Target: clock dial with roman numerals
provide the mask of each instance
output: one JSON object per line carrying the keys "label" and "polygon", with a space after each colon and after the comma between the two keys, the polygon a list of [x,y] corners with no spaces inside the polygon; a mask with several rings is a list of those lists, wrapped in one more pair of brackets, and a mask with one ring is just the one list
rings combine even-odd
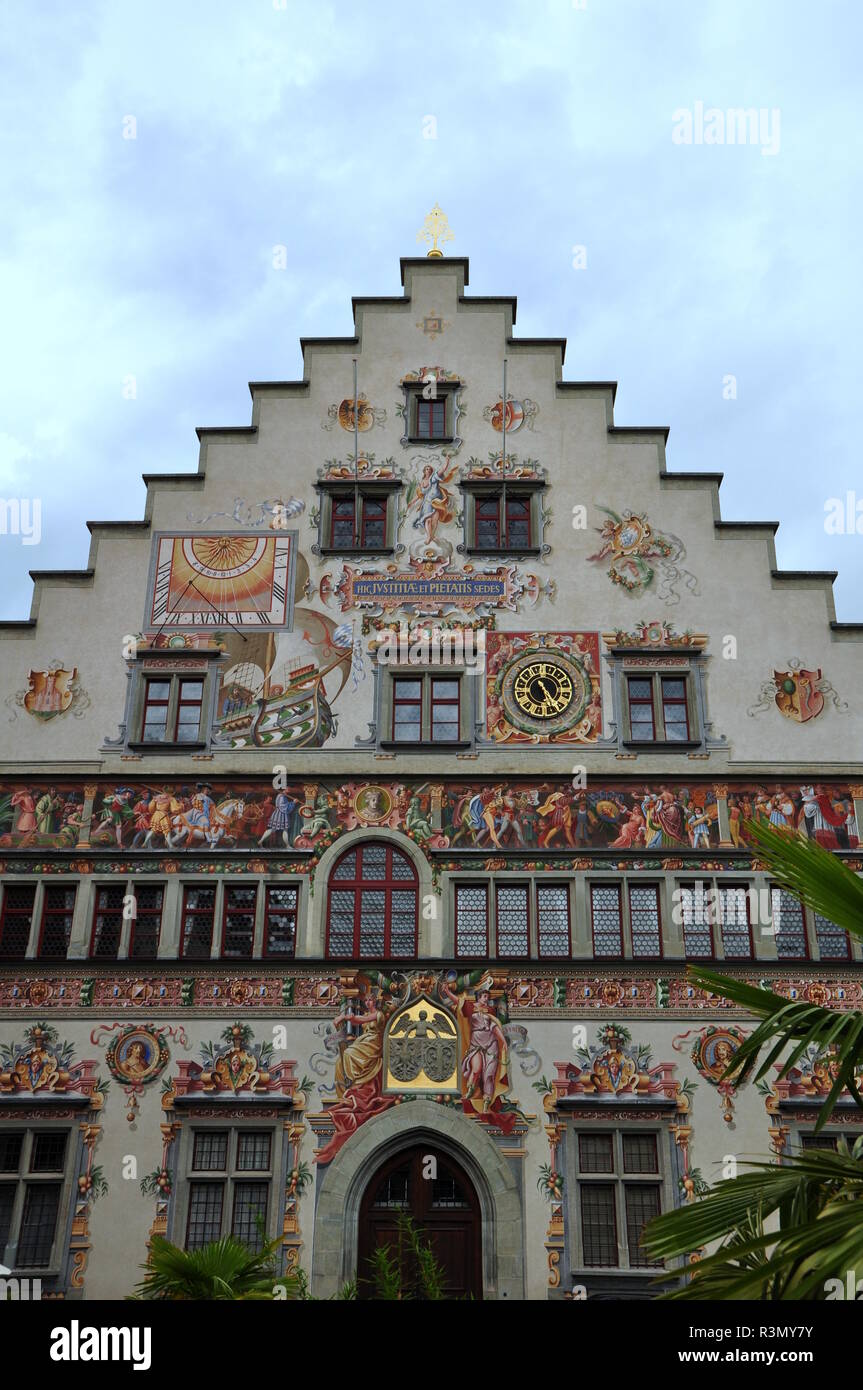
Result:
{"label": "clock dial with roman numerals", "polygon": [[583,717],[591,696],[591,681],[581,662],[552,648],[539,647],[523,654],[509,664],[500,678],[500,699],[506,719],[515,729],[534,736],[537,740],[552,739],[577,725]]}
{"label": "clock dial with roman numerals", "polygon": [[156,628],[212,629],[221,627],[289,629],[291,625],[295,533],[266,534],[264,533],[164,534],[158,535],[146,624]]}

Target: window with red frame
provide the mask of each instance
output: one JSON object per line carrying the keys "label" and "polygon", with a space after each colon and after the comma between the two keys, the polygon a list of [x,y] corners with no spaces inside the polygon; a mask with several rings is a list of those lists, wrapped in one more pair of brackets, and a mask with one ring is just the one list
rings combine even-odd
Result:
{"label": "window with red frame", "polygon": [[698,881],[691,884],[680,884],[676,889],[683,931],[684,949],[687,958],[712,958],[715,953],[713,937],[713,921],[714,915],[712,886]]}
{"label": "window with red frame", "polygon": [[125,885],[104,885],[96,888],[90,955],[95,958],[117,958],[122,934]]}
{"label": "window with red frame", "polygon": [[628,889],[632,951],[633,958],[658,957],[662,955],[659,889],[657,885],[630,884]]}
{"label": "window with red frame", "polygon": [[135,891],[136,913],[132,921],[129,954],[131,958],[153,959],[157,957],[163,909],[164,889],[163,885],[137,885]]}
{"label": "window with red frame", "polygon": [[539,958],[568,957],[571,953],[570,918],[570,903],[569,890],[567,884],[538,884],[536,891],[538,951]]}
{"label": "window with red frame", "polygon": [[415,404],[415,438],[424,440],[443,439],[447,438],[447,398],[443,396],[433,400],[428,400],[417,398]]}
{"label": "window with red frame", "polygon": [[145,694],[142,735],[143,741],[165,741],[167,734],[168,713],[170,698],[171,682],[167,680],[148,678],[145,683]]}
{"label": "window with red frame", "polygon": [[215,910],[216,891],[214,887],[188,886],[184,888],[182,918],[181,954],[184,959],[207,959],[211,958]]}
{"label": "window with red frame", "polygon": [[264,955],[286,958],[295,956],[299,889],[296,884],[288,885],[268,886],[266,890],[265,907]]}
{"label": "window with red frame", "polygon": [[327,955],[331,958],[414,958],[417,950],[418,885],[416,872],[408,856],[392,845],[373,842],[357,846],[342,855],[331,870],[328,886],[327,924]]}
{"label": "window with red frame", "polygon": [[502,493],[489,496],[477,496],[474,512],[474,548],[486,550],[513,550],[529,548],[531,544],[531,497],[507,494],[505,504]]}
{"label": "window with red frame", "polygon": [[814,921],[820,960],[839,959],[850,959],[850,941],[847,931],[838,927],[830,920],[820,914],[814,913]]}
{"label": "window with red frame", "polygon": [[431,742],[436,743],[453,742],[458,741],[460,728],[460,681],[451,679],[432,677],[430,695],[431,717]]}
{"label": "window with red frame", "polygon": [[529,956],[529,889],[527,885],[512,885],[506,884],[495,887],[496,951],[499,956],[522,958]]}
{"label": "window with red frame", "polygon": [[753,950],[749,908],[749,897],[745,885],[721,885],[717,891],[719,920],[723,950],[726,959],[752,959]]}
{"label": "window with red frame", "polygon": [[598,957],[623,957],[621,894],[620,886],[611,884],[592,884],[590,888],[593,944],[593,954]]}
{"label": "window with red frame", "polygon": [[39,943],[37,955],[41,958],[66,958],[72,931],[73,917],[77,891],[76,885],[60,886],[45,886],[43,898],[42,917],[40,925]]}
{"label": "window with red frame", "polygon": [[771,893],[771,911],[778,960],[800,960],[809,958],[804,909],[802,903],[785,890],[772,886]]}
{"label": "window with red frame", "polygon": [[11,885],[4,885],[2,908],[0,912],[0,959],[25,959],[32,921],[35,899],[36,885]]}
{"label": "window with red frame", "polygon": [[201,717],[203,694],[203,681],[199,679],[188,679],[182,678],[179,682],[176,723],[174,733],[175,741],[179,743],[195,742],[200,738]]}
{"label": "window with red frame", "polygon": [[360,493],[358,498],[359,512],[357,517],[354,495],[333,496],[331,506],[331,549],[382,549],[386,544],[387,498]]}
{"label": "window with red frame", "polygon": [[393,683],[393,714],[392,735],[393,741],[400,742],[418,743],[422,741],[422,702],[423,682],[421,678],[394,678]]}
{"label": "window with red frame", "polygon": [[253,950],[257,886],[226,885],[224,892],[223,927],[222,938],[222,955],[226,958],[251,958]]}
{"label": "window with red frame", "polygon": [[455,884],[455,956],[481,957],[488,955],[488,886],[484,884]]}
{"label": "window with red frame", "polygon": [[689,725],[686,695],[686,683],[684,679],[663,677],[661,681],[661,694],[664,729],[666,740],[676,742],[689,740]]}
{"label": "window with red frame", "polygon": [[655,741],[655,730],[652,683],[651,679],[629,677],[627,681],[630,733],[632,741]]}

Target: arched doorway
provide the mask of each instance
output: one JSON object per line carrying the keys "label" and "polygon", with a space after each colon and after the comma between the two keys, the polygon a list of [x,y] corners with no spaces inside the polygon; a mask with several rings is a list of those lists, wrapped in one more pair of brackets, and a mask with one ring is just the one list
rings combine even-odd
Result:
{"label": "arched doorway", "polygon": [[359,1298],[371,1298],[373,1290],[369,1282],[370,1258],[377,1247],[389,1247],[391,1257],[400,1261],[403,1289],[413,1297],[421,1297],[415,1263],[409,1252],[400,1246],[398,1215],[409,1215],[428,1243],[444,1272],[447,1299],[482,1298],[481,1213],[474,1186],[462,1167],[448,1154],[427,1144],[404,1150],[381,1165],[368,1182],[360,1207],[357,1275]]}

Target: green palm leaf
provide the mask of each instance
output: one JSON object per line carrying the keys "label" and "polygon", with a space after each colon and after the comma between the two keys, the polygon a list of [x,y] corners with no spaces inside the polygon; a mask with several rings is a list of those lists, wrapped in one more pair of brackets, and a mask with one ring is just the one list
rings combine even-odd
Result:
{"label": "green palm leaf", "polygon": [[821,1054],[832,1046],[836,1049],[837,1077],[820,1110],[816,1131],[823,1127],[845,1088],[863,1105],[855,1077],[863,1064],[863,1013],[838,1011],[805,1002],[793,1001],[767,990],[704,968],[689,966],[687,975],[691,982],[713,994],[727,998],[763,1021],[740,1046],[723,1076],[738,1086],[751,1075],[764,1048],[770,1049],[755,1074],[756,1081],[771,1073],[773,1065],[781,1059],[780,1075],[784,1076],[813,1045]]}
{"label": "green palm leaf", "polygon": [[149,1263],[143,1267],[146,1275],[136,1288],[134,1297],[149,1300],[254,1300],[273,1299],[275,1284],[284,1286],[287,1298],[298,1298],[301,1292],[301,1281],[295,1274],[277,1274],[275,1258],[280,1242],[276,1240],[264,1245],[261,1251],[255,1251],[231,1237],[226,1237],[195,1250],[184,1250],[155,1235],[151,1244]]}
{"label": "green palm leaf", "polygon": [[[691,1267],[692,1280],[664,1296],[676,1299],[802,1299],[823,1297],[826,1279],[837,1278],[844,1282],[848,1269],[863,1269],[863,1142],[849,1152],[810,1151],[788,1158],[779,1166],[768,1162],[752,1164],[754,1171],[720,1183],[708,1196],[696,1203],[661,1215],[646,1226],[642,1240],[652,1257],[666,1261],[719,1241],[720,1249]],[[778,1216],[779,1227],[764,1231],[765,1221]]]}
{"label": "green palm leaf", "polygon": [[859,939],[863,939],[863,881],[834,854],[814,841],[805,840],[795,833],[769,828],[748,820],[744,826],[747,839],[757,848],[759,856],[776,882],[815,911]]}

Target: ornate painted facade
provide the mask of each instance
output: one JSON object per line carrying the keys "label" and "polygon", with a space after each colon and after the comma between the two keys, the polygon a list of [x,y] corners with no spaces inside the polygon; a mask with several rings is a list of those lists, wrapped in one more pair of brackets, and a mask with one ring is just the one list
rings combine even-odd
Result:
{"label": "ornate painted facade", "polygon": [[[470,298],[466,259],[403,259],[401,297],[354,301],[355,337],[304,340],[304,379],[251,384],[252,425],[201,430],[197,473],[148,473],[144,520],[94,523],[87,570],[36,573],[33,617],[0,625],[0,1261],[56,1298],[116,1298],[130,1291],[154,1233],[191,1246],[229,1231],[253,1243],[263,1228],[323,1298],[357,1275],[392,1210],[419,1211],[449,1262],[453,1287],[487,1299],[649,1298],[653,1276],[637,1237],[651,1213],[698,1197],[730,1154],[782,1156],[807,1138],[830,1080],[830,1057],[804,1057],[784,1081],[732,1090],[721,1075],[752,1020],[686,980],[687,960],[709,961],[781,993],[851,1011],[863,1007],[860,947],[772,888],[746,836],[749,820],[812,838],[863,871],[863,708],[859,691],[860,625],[835,622],[828,575],[777,570],[771,524],[720,521],[717,476],[666,469],[666,430],[616,425],[613,383],[563,380],[564,340],[516,338],[514,298]],[[828,1134],[859,1126],[859,1111],[839,1105]],[[420,1197],[418,1156],[435,1160]]]}

